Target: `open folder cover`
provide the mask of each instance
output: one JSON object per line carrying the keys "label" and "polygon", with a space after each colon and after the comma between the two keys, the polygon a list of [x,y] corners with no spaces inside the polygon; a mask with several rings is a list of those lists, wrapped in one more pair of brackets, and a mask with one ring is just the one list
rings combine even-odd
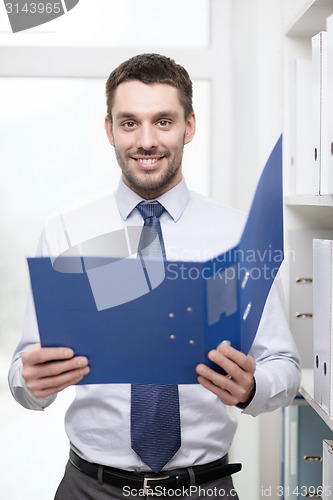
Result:
{"label": "open folder cover", "polygon": [[232,346],[248,354],[254,339],[268,294],[283,258],[282,144],[281,136],[273,150],[261,175],[242,236],[238,245],[207,262],[183,262],[165,261],[161,258],[143,258],[115,259],[98,256],[61,256],[57,258],[29,258],[28,263],[42,347],[67,346],[72,348],[76,355],[88,356],[91,371],[80,383],[84,384],[105,383],[182,384],[197,383],[196,365],[201,361],[215,367],[207,358],[208,352],[224,340],[229,340]]}

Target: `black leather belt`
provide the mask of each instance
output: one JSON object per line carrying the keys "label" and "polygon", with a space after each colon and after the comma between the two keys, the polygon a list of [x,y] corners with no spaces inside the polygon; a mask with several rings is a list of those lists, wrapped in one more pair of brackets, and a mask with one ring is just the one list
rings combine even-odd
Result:
{"label": "black leather belt", "polygon": [[156,486],[168,489],[187,488],[185,487],[200,485],[210,481],[228,476],[241,470],[242,466],[240,463],[228,464],[228,454],[216,461],[207,464],[156,473],[149,472],[145,473],[133,472],[88,462],[80,457],[72,450],[70,450],[70,461],[77,469],[89,476],[99,481],[123,488],[126,486],[132,489],[142,489],[146,495],[153,494]]}

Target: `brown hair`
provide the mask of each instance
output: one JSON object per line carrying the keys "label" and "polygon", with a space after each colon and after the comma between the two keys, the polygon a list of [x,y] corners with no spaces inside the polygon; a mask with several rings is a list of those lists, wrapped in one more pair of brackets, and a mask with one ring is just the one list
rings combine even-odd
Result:
{"label": "brown hair", "polygon": [[188,73],[183,67],[170,58],[159,54],[147,53],[135,56],[121,63],[110,75],[106,83],[107,112],[110,120],[112,121],[111,111],[115,92],[118,86],[125,81],[137,80],[146,84],[159,83],[170,85],[178,89],[179,97],[181,103],[184,109],[186,120],[193,111],[192,102],[192,82]]}

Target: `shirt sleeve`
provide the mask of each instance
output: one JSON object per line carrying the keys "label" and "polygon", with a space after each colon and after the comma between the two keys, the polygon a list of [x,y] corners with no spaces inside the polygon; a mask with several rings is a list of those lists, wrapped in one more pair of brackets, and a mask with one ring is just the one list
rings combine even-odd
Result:
{"label": "shirt sleeve", "polygon": [[[32,292],[30,287],[26,310],[24,320],[22,336],[14,353],[8,375],[8,381],[11,392],[16,401],[26,408],[34,410],[42,410],[48,406],[56,399],[56,395],[41,399],[34,397],[32,393],[26,388],[22,374],[22,354],[35,344],[40,342],[39,334]],[[48,247],[44,230],[41,236],[37,249],[36,255],[41,256],[48,255]]]}
{"label": "shirt sleeve", "polygon": [[300,358],[288,324],[284,306],[282,288],[278,277],[273,284],[268,296],[255,340],[249,353],[255,360],[257,365],[254,376],[256,387],[255,395],[243,412],[252,416],[256,416],[262,413],[272,411],[280,407],[289,405],[297,394],[301,379]]}

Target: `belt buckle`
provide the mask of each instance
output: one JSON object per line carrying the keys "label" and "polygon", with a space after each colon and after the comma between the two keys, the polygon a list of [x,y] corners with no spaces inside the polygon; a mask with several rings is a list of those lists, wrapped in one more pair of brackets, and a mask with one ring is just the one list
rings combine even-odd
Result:
{"label": "belt buckle", "polygon": [[160,496],[160,493],[155,493],[154,490],[148,483],[150,481],[154,482],[155,481],[162,481],[169,478],[171,476],[166,475],[164,476],[157,476],[149,477],[145,476],[143,482],[143,486],[144,496],[149,496],[149,495],[153,496],[156,495]]}

